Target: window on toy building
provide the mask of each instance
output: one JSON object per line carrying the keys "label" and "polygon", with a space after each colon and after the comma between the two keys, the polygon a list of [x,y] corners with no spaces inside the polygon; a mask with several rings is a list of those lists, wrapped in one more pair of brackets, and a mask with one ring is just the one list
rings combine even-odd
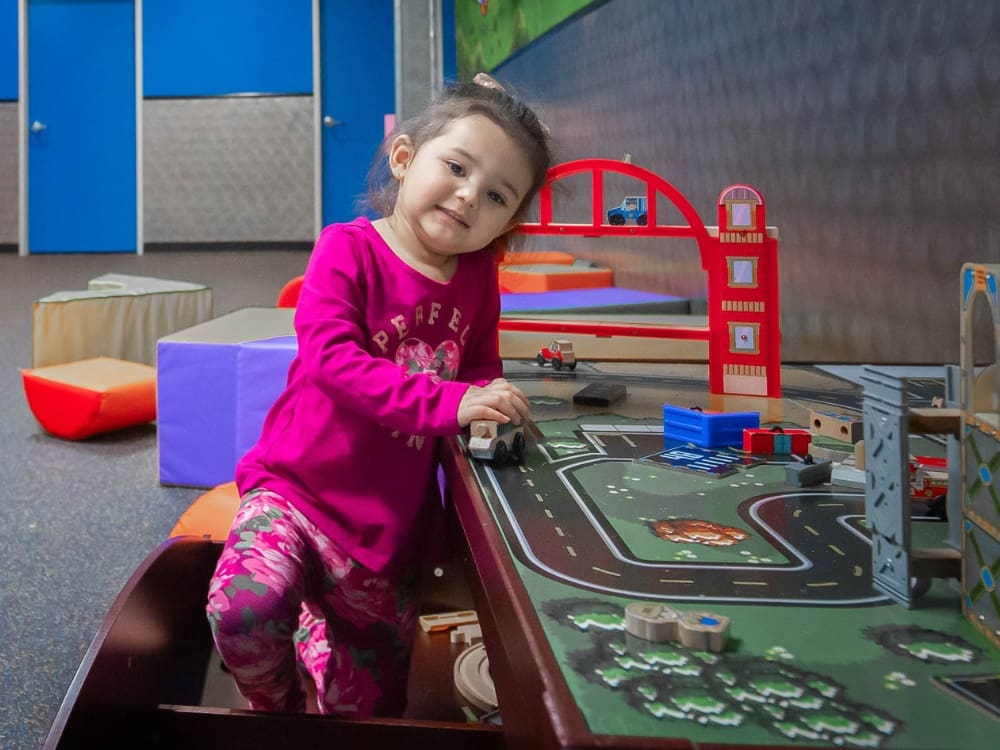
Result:
{"label": "window on toy building", "polygon": [[756,228],[756,210],[757,202],[753,200],[727,200],[726,205],[727,229],[732,230],[751,230]]}
{"label": "window on toy building", "polygon": [[994,424],[998,424],[997,414],[1000,410],[998,395],[1000,391],[1000,376],[998,372],[996,344],[996,329],[993,315],[994,311],[989,302],[986,294],[977,294],[973,302],[971,325],[972,363],[974,367],[973,402],[973,411],[983,418],[988,418]]}
{"label": "window on toy building", "polygon": [[733,323],[729,323],[730,337],[730,349],[731,353],[749,354],[759,354],[760,350],[759,343],[759,324]]}
{"label": "window on toy building", "polygon": [[727,258],[728,270],[728,283],[730,287],[758,287],[757,268],[757,258],[747,258],[731,257]]}

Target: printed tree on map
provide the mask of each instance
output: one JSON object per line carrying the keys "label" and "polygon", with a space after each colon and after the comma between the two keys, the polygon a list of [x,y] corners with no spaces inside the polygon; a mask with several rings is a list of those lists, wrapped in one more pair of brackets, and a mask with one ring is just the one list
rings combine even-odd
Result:
{"label": "printed tree on map", "polygon": [[546,614],[561,625],[592,633],[591,648],[569,653],[569,665],[586,680],[619,693],[635,710],[659,718],[732,728],[756,724],[787,739],[844,743],[861,747],[882,747],[902,723],[888,713],[848,699],[843,686],[828,676],[760,658],[696,651],[674,643],[651,643],[625,634],[623,613],[611,604],[583,598],[554,601],[543,607]]}

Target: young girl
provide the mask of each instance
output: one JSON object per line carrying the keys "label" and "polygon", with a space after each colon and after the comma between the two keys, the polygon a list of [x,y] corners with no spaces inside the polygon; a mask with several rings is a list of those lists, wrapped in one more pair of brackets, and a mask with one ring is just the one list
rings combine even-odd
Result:
{"label": "young girl", "polygon": [[474,82],[451,87],[422,114],[403,124],[385,144],[387,184],[373,192],[372,202],[385,218],[328,226],[322,231],[307,266],[295,317],[298,348],[285,389],[268,414],[259,441],[239,463],[235,476],[243,498],[210,586],[207,611],[219,653],[253,709],[304,711],[305,695],[299,664],[315,683],[319,712],[358,717],[400,713],[405,706],[407,674],[416,616],[416,575],[422,542],[440,505],[436,482],[435,437],[454,434],[477,418],[518,423],[530,416],[527,398],[503,377],[498,351],[499,294],[495,258],[544,180],[552,160],[546,131],[532,111],[482,74]]}

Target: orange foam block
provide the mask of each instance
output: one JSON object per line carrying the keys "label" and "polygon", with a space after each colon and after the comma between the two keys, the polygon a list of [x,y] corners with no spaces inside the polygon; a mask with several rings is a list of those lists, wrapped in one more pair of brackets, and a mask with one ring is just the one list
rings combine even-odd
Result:
{"label": "orange foam block", "polygon": [[151,421],[156,418],[156,370],[148,365],[105,357],[98,357],[69,363],[23,370],[22,377],[25,394],[32,413],[46,431],[61,438],[76,440]]}
{"label": "orange foam block", "polygon": [[506,254],[501,263],[501,267],[521,265],[549,264],[558,265],[573,265],[577,258],[571,254],[561,251],[536,251],[518,250]]}
{"label": "orange foam block", "polygon": [[235,482],[228,482],[217,486],[199,496],[181,516],[171,532],[170,537],[189,535],[210,539],[214,541],[226,541],[240,501],[240,495]]}
{"label": "orange foam block", "polygon": [[304,275],[299,275],[289,280],[282,288],[279,293],[276,303],[276,307],[283,308],[295,308],[297,305],[304,279]]}
{"label": "orange foam block", "polygon": [[557,264],[503,266],[499,270],[499,284],[502,292],[524,293],[593,288],[603,288],[613,286],[613,271],[607,268]]}

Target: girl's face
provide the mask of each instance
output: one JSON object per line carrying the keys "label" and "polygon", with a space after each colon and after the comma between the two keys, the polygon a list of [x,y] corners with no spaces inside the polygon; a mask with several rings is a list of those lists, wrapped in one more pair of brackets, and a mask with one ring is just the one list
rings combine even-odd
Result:
{"label": "girl's face", "polygon": [[516,143],[493,121],[483,115],[471,115],[452,122],[438,135],[416,149],[408,136],[397,136],[390,149],[389,165],[400,184],[393,216],[394,229],[409,253],[432,265],[443,265],[455,256],[480,250],[513,225],[513,219],[532,183],[532,169],[527,157]]}

